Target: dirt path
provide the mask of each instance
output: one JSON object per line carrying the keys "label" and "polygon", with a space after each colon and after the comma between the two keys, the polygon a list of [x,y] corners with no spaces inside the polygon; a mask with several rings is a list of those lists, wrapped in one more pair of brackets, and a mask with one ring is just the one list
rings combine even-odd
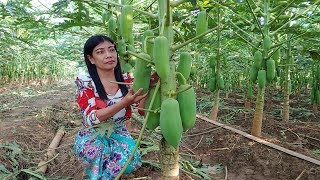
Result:
{"label": "dirt path", "polygon": [[1,126],[1,131],[0,140],[4,140],[10,133],[10,131],[14,131],[17,127],[28,125],[30,125],[33,123],[39,123],[46,110],[53,109],[56,107],[65,106],[67,110],[68,108],[76,106],[74,98],[74,92],[73,87],[69,84],[62,83],[64,84],[60,84],[49,86],[39,87],[18,87],[14,86],[10,87],[4,87],[0,89],[0,99],[1,109],[0,114]]}
{"label": "dirt path", "polygon": [[[54,163],[50,165],[46,176],[51,177],[72,177],[80,180],[82,176],[82,170],[72,153],[72,145],[74,129],[79,122],[78,108],[75,102],[75,90],[73,85],[65,83],[59,83],[54,85],[39,87],[41,86],[23,86],[15,85],[5,86],[0,89],[0,102],[1,106],[0,117],[0,143],[10,147],[16,147],[22,150],[21,154],[13,156],[10,152],[5,153],[3,148],[0,157],[0,164],[4,164],[8,170],[13,171],[24,168],[35,167],[40,160],[44,158],[45,150],[47,148],[59,127],[63,125],[68,128],[68,132],[63,139],[61,146],[58,150],[60,154]],[[19,178],[25,178],[25,174],[20,174]],[[12,157],[17,161],[7,161]],[[19,146],[15,146],[16,142]]]}

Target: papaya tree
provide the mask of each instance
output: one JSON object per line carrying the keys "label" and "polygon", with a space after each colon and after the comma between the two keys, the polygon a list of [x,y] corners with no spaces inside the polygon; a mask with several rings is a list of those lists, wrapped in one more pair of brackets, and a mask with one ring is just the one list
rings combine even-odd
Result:
{"label": "papaya tree", "polygon": [[[254,118],[252,123],[251,134],[257,136],[261,136],[262,121],[263,115],[265,93],[267,85],[274,80],[276,74],[275,61],[272,57],[273,54],[277,53],[279,47],[282,43],[278,44],[274,44],[275,40],[274,37],[276,37],[279,32],[288,26],[290,22],[300,17],[304,13],[310,10],[312,7],[307,8],[302,12],[295,14],[292,18],[288,19],[279,26],[274,29],[274,23],[279,19],[284,18],[280,16],[290,7],[293,2],[286,4],[278,2],[274,2],[273,7],[271,5],[269,0],[258,1],[257,3],[251,3],[247,0],[246,1],[248,6],[254,18],[256,25],[260,31],[261,35],[261,46],[255,47],[256,49],[254,53],[254,62],[250,73],[253,81],[257,80],[258,88],[258,92],[256,98],[255,110],[254,114]],[[281,9],[274,17],[273,14],[279,8]],[[293,55],[287,53],[287,59]],[[290,82],[288,78],[286,78],[286,82]],[[291,40],[286,39],[284,43]],[[259,17],[261,17],[262,21],[259,21]],[[290,53],[290,48],[288,47],[288,52]],[[285,107],[286,108],[288,107],[288,103]],[[285,118],[289,117],[286,114]],[[270,30],[272,27],[272,33]],[[288,46],[291,46],[289,42]],[[315,4],[319,3],[317,1]]]}
{"label": "papaya tree", "polygon": [[214,121],[218,120],[217,119],[219,107],[219,91],[223,89],[224,89],[224,80],[223,80],[220,68],[221,58],[220,50],[221,48],[221,37],[220,18],[220,11],[218,7],[217,20],[218,24],[217,37],[217,48],[216,53],[217,53],[215,58],[210,59],[211,77],[210,76],[209,87],[210,91],[214,92],[213,93],[214,98],[213,103],[213,107],[210,115],[210,119],[211,119]]}
{"label": "papaya tree", "polygon": [[[179,51],[184,47],[208,34],[217,28],[213,28],[208,30],[206,28],[191,39],[178,43],[174,42],[174,34],[172,18],[172,9],[186,1],[179,1],[171,2],[168,0],[158,0],[157,15],[140,10],[128,4],[120,4],[112,2],[106,2],[112,5],[120,7],[121,14],[116,16],[114,20],[108,20],[109,32],[110,36],[114,35],[117,39],[117,46],[119,54],[124,60],[123,64],[129,63],[127,58],[136,57],[134,68],[134,72],[135,80],[133,85],[135,90],[141,88],[147,90],[150,84],[149,80],[153,69],[160,78],[155,88],[151,88],[147,98],[147,106],[145,120],[135,148],[136,150],[145,128],[152,130],[159,126],[163,137],[160,143],[160,160],[163,179],[179,179],[179,145],[183,132],[193,127],[196,119],[196,102],[194,88],[187,83],[191,73],[191,63],[192,57],[188,51]],[[153,18],[157,17],[158,22],[157,31],[149,29],[144,32],[142,36],[142,50],[139,54],[129,47],[134,44],[133,29],[133,11],[137,11]],[[122,171],[118,174],[118,179],[126,168],[123,167]],[[175,54],[179,52],[179,59],[175,59]],[[128,164],[133,154],[133,152],[126,163]],[[175,64],[178,60],[178,65]]]}
{"label": "papaya tree", "polygon": [[310,51],[311,58],[313,59],[312,67],[311,72],[312,77],[311,80],[311,93],[310,95],[311,103],[313,106],[313,110],[315,113],[318,112],[318,108],[320,105],[320,53],[314,52],[315,51]]}
{"label": "papaya tree", "polygon": [[[160,157],[163,179],[179,179],[179,143],[183,132],[193,127],[195,120],[196,111],[195,100],[195,93],[193,87],[186,84],[191,72],[191,55],[187,52],[181,52],[177,68],[173,58],[176,51],[213,31],[214,29],[207,30],[207,29],[199,26],[205,26],[205,24],[198,24],[198,28],[205,30],[197,33],[197,36],[179,44],[174,42],[174,35],[172,19],[172,8],[179,5],[179,3],[170,3],[170,1],[158,0],[158,5],[159,35],[154,38],[153,55],[153,60],[156,71],[160,78],[160,88],[161,100],[159,124],[163,138],[160,143]],[[177,87],[176,79],[178,79],[179,86]],[[152,119],[147,119],[147,121],[155,121]],[[150,110],[152,105],[148,106]],[[184,1],[180,1],[182,4]]]}
{"label": "papaya tree", "polygon": [[289,120],[289,110],[290,104],[289,106],[291,90],[290,68],[291,70],[290,66],[292,65],[292,53],[291,49],[292,49],[290,40],[288,40],[287,44],[286,54],[284,59],[283,60],[283,79],[284,77],[283,86],[284,103],[283,108],[283,121],[288,122]]}
{"label": "papaya tree", "polygon": [[[43,16],[44,14],[48,14],[48,11],[39,10],[30,0],[13,1],[0,2],[0,35],[0,54],[1,52],[0,78],[2,82],[7,83],[13,81],[17,81],[28,84],[32,82],[41,83],[50,83],[55,80],[72,76],[74,76],[75,63],[70,61],[75,59],[75,57],[78,52],[75,48],[76,44],[72,44],[79,38],[63,35],[63,40],[55,40],[53,34],[51,34],[51,29],[53,25],[49,18]],[[61,37],[57,33],[55,37]]]}
{"label": "papaya tree", "polygon": [[[275,61],[277,74],[279,75],[279,71],[283,72],[280,76],[281,84],[283,92],[284,99],[283,100],[283,121],[287,122],[289,121],[290,95],[292,91],[298,88],[296,82],[299,81],[295,78],[299,77],[299,72],[295,72],[291,73],[293,69],[297,69],[295,61],[297,58],[294,57],[293,47],[302,46],[297,43],[303,39],[310,39],[314,35],[311,33],[306,34],[307,31],[305,26],[301,26],[303,20],[305,24],[305,22],[310,21],[305,19],[302,15],[309,11],[314,13],[314,9],[319,2],[317,1],[309,6],[310,7],[305,6],[306,2],[297,2],[291,1],[290,3],[286,4],[278,2],[278,5],[272,8],[272,13],[278,13],[270,23],[274,30],[273,34],[277,43],[275,46],[283,45],[271,56]],[[312,20],[308,24],[312,27]],[[281,65],[279,66],[280,57],[281,59]],[[283,48],[284,51],[283,54],[281,53]],[[281,36],[286,38],[278,38]],[[280,13],[287,12],[284,14]],[[299,39],[300,36],[302,39]]]}

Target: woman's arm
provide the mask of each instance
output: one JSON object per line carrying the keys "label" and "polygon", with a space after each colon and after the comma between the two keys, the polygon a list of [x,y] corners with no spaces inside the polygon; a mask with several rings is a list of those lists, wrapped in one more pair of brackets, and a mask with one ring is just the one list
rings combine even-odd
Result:
{"label": "woman's arm", "polygon": [[111,117],[124,108],[131,105],[132,104],[141,101],[142,99],[146,99],[147,93],[143,95],[140,95],[143,89],[141,88],[135,93],[133,93],[133,88],[131,87],[128,92],[128,93],[120,102],[116,103],[111,106],[108,106],[104,108],[97,110],[96,113],[97,118],[101,121],[104,121]]}

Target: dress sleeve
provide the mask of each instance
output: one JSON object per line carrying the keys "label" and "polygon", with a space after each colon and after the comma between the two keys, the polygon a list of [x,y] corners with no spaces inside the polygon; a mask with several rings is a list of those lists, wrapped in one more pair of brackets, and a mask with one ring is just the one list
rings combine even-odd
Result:
{"label": "dress sleeve", "polygon": [[[127,83],[133,83],[134,79],[131,74],[130,72],[127,72],[123,74],[124,82]],[[129,89],[129,86],[128,87]]]}
{"label": "dress sleeve", "polygon": [[87,77],[88,78],[81,78],[77,77],[75,82],[77,86],[77,102],[80,108],[81,113],[83,118],[82,119],[82,124],[86,127],[87,127],[98,124],[101,122],[97,117],[95,112],[99,109],[105,108],[107,105],[106,101],[101,100],[95,91],[95,88],[92,79]]}

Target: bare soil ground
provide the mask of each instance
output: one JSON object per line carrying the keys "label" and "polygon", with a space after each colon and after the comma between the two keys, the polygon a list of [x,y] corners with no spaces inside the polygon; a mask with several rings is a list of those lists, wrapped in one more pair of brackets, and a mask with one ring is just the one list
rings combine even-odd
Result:
{"label": "bare soil ground", "polygon": [[[60,154],[49,163],[49,168],[45,176],[49,179],[82,179],[82,169],[72,150],[75,135],[80,125],[80,114],[75,99],[75,87],[67,83],[58,83],[53,85],[37,86],[29,86],[14,84],[0,86],[0,168],[2,164],[12,178],[26,179],[31,175],[27,173],[11,173],[24,169],[35,167],[44,157],[46,150],[59,127],[65,125],[67,132],[56,151]],[[189,173],[181,171],[181,179],[202,179],[206,177],[212,179],[248,180],[255,179],[298,179],[315,180],[320,179],[320,166],[284,153],[248,139],[238,134],[216,126],[198,118],[195,127],[184,134],[180,147],[181,159],[181,167],[188,168]],[[263,139],[286,148],[316,159],[320,161],[320,113],[312,113],[312,106],[308,103],[308,94],[300,94],[292,95],[290,121],[286,123],[281,121],[282,109],[280,96],[276,93],[266,95],[265,112],[263,122]],[[242,131],[249,133],[254,109],[245,109],[243,99],[240,93],[232,93],[227,97],[222,93],[219,115],[219,121]],[[159,162],[158,153],[159,131],[153,132],[147,131],[143,139],[140,150],[143,155],[143,166],[132,174],[124,176],[123,179],[160,179],[160,171],[157,167]],[[206,117],[210,113],[212,105],[212,95],[204,91],[197,91],[198,100],[197,104],[198,112]],[[141,123],[137,120],[133,122],[137,128],[141,127]],[[1,167],[0,174],[6,172]],[[190,165],[195,168],[191,171]],[[137,133],[132,135],[137,138]]]}

